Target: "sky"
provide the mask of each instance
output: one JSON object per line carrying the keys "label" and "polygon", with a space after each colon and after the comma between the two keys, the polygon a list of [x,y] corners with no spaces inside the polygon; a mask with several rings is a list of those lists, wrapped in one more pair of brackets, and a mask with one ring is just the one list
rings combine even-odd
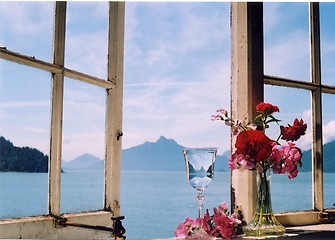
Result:
{"label": "sky", "polygon": [[[126,2],[123,119],[123,149],[139,145],[147,141],[154,142],[161,136],[173,139],[185,147],[218,147],[220,154],[230,148],[230,138],[229,129],[221,122],[214,122],[210,120],[212,114],[221,107],[229,110],[230,86],[230,4],[226,2]],[[50,94],[50,75],[45,72],[0,60],[0,134],[20,146],[33,146],[47,154],[49,150]],[[309,81],[308,3],[273,3],[269,2],[264,4],[264,40],[265,74]],[[65,78],[64,107],[63,160],[71,160],[84,153],[90,153],[101,158],[104,156],[104,132],[105,90],[94,86]],[[107,2],[68,2],[65,67],[105,78],[107,69]],[[0,22],[5,24],[0,25],[0,46],[18,52],[47,61],[51,61],[52,46],[53,2],[0,2]],[[307,91],[266,86],[265,91],[265,100],[277,105],[281,110],[277,117],[284,120],[282,124],[293,123],[294,118],[303,118],[310,126],[310,95]],[[335,85],[334,75],[335,49],[335,32],[329,20],[335,13],[335,4],[321,3],[322,20],[322,78],[325,83]],[[333,106],[334,96],[324,95],[323,115],[324,121],[324,141],[328,142],[335,139],[335,111]],[[298,144],[303,149],[310,149],[310,127],[307,134]],[[14,7],[17,14],[9,14]]]}

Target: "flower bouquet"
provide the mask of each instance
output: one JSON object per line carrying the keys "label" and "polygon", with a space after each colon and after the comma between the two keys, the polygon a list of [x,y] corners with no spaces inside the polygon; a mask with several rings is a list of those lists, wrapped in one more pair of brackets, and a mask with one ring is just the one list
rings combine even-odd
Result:
{"label": "flower bouquet", "polygon": [[[257,170],[257,175],[258,195],[257,199],[256,212],[251,222],[244,229],[244,233],[251,236],[276,235],[284,235],[285,229],[275,218],[272,212],[270,192],[270,186],[269,171],[271,168],[273,173],[282,174],[287,173],[289,179],[295,178],[298,173],[298,167],[302,166],[301,157],[302,159],[302,151],[293,143],[306,133],[307,125],[303,120],[295,119],[293,125],[283,126],[279,126],[280,120],[274,117],[273,114],[280,111],[278,107],[269,103],[260,102],[256,107],[257,115],[252,123],[244,123],[238,120],[235,121],[228,116],[228,112],[223,109],[219,109],[215,115],[212,115],[212,120],[222,120],[227,125],[231,127],[233,133],[236,137],[235,150],[231,156],[228,163],[229,167],[233,170],[241,168],[249,170]],[[276,140],[270,139],[264,132],[269,128],[269,124],[274,122],[280,127],[280,134]],[[286,141],[286,144],[279,144],[280,139]]]}

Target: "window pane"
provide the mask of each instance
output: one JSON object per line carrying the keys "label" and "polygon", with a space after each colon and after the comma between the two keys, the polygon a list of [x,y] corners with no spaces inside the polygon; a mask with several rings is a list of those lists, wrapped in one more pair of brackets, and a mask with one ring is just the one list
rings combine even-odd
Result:
{"label": "window pane", "polygon": [[62,168],[65,172],[61,178],[61,212],[79,212],[99,209],[103,209],[104,167],[104,148],[105,106],[106,90],[89,84],[66,78],[64,90],[64,109],[63,132],[63,160]]}
{"label": "window pane", "polygon": [[108,21],[108,2],[68,2],[67,9],[67,21],[65,63],[66,67],[92,75],[97,77],[106,78],[107,74],[107,51]]}
{"label": "window pane", "polygon": [[34,2],[30,1],[0,1],[0,46],[5,47],[9,50],[15,52],[19,52],[22,54],[30,56],[50,62],[52,59],[52,46],[53,24],[53,18],[54,2],[46,2],[38,1]]}
{"label": "window pane", "polygon": [[320,4],[320,18],[321,24],[320,22],[321,40],[321,54],[322,62],[321,66],[322,74],[322,83],[324,84],[331,85],[335,86],[335,67],[334,69],[335,61],[335,48],[334,44],[335,40],[335,33],[333,24],[335,20],[335,14],[334,16],[335,8],[335,3],[325,2]]}
{"label": "window pane", "polygon": [[335,111],[334,107],[335,95],[327,94],[323,94],[323,109],[322,107],[323,115],[323,153],[324,185],[324,208],[335,208],[335,193],[334,189],[335,181],[335,161],[334,157],[335,139]]}
{"label": "window pane", "polygon": [[[311,165],[312,163],[310,151],[312,145],[311,130],[310,94],[308,91],[291,88],[272,86],[265,85],[265,101],[278,106],[281,112],[275,114],[279,120],[283,120],[278,124],[286,126],[288,124],[293,125],[294,118],[303,119],[307,124],[307,133],[296,142],[297,147],[301,148],[303,156],[302,159],[302,168],[298,168],[299,172],[296,178],[289,180],[287,175],[272,174],[272,186],[271,186],[273,209],[278,212],[297,210],[305,210],[312,209],[312,182]],[[275,123],[273,123],[268,132],[270,138],[276,140],[280,133],[279,126],[277,127]],[[282,139],[282,144],[286,143]],[[291,201],[293,197],[295,201]]]}
{"label": "window pane", "polygon": [[[48,176],[47,172],[48,168],[49,141],[50,109],[50,75],[44,72],[6,61],[0,60],[0,122],[1,136],[8,141],[20,148],[14,148],[10,143],[3,141],[5,145],[1,145],[0,149],[2,153],[0,176],[0,218],[39,215],[47,213],[48,193]],[[26,146],[30,148],[21,148]]]}
{"label": "window pane", "polygon": [[287,2],[283,3],[265,2],[264,7],[264,72],[269,75],[295,79],[297,80],[310,81],[310,65],[309,28],[308,3],[296,3]]}

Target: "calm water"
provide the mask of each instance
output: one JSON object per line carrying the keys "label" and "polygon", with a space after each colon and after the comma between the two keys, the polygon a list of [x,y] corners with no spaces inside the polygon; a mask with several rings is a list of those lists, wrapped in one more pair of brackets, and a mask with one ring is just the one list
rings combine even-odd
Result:
{"label": "calm water", "polygon": [[[196,217],[197,211],[197,205],[195,199],[196,192],[186,181],[185,172],[154,172],[126,171],[122,173],[121,200],[121,212],[126,217],[124,223],[127,239],[133,240],[146,238],[151,239],[166,237],[172,237],[175,227],[187,217]],[[48,182],[48,175],[41,173],[0,173],[0,218],[41,215],[39,214],[47,214]],[[62,175],[61,212],[77,212],[103,208],[103,172],[69,172]],[[311,173],[300,173],[296,179],[290,180],[284,175],[272,175],[272,199],[274,212],[311,209],[312,203],[312,197],[310,188],[311,178]],[[206,197],[204,208],[209,208],[211,212],[213,207],[224,201],[229,202],[229,173],[215,173],[214,179],[204,192]],[[335,190],[334,186],[335,182],[335,174],[325,174],[325,207],[332,207],[335,201]]]}

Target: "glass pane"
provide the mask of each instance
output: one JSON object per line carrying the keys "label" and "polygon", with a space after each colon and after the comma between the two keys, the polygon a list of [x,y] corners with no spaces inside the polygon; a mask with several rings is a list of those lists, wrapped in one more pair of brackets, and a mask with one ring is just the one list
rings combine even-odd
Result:
{"label": "glass pane", "polygon": [[308,3],[294,2],[277,3],[273,2],[264,2],[264,71],[266,75],[278,76],[297,80],[310,81],[310,63],[309,28]]}
{"label": "glass pane", "polygon": [[334,45],[335,37],[335,33],[333,25],[335,18],[334,11],[335,13],[335,3],[328,2],[320,3],[320,18],[321,24],[320,22],[321,48],[321,57],[322,83],[324,84],[331,85],[335,86],[335,70],[334,66],[335,64],[335,49]]}
{"label": "glass pane", "polygon": [[66,78],[64,90],[64,109],[63,132],[63,158],[62,167],[63,171],[61,179],[61,212],[80,212],[99,209],[103,209],[104,185],[104,152],[105,103],[106,93],[105,89],[70,79]]}
{"label": "glass pane", "polygon": [[[230,148],[230,129],[221,122],[211,122],[211,116],[219,108],[229,108],[230,84],[230,3],[226,2],[138,2],[126,2],[124,98],[123,119],[123,142],[121,196],[122,214],[126,216],[124,223],[127,230],[127,239],[143,239],[143,234],[148,239],[172,238],[175,227],[187,217],[197,217],[196,193],[187,182],[185,174],[185,165],[181,149],[170,151],[164,156],[176,156],[170,161],[161,161],[153,156],[152,166],[145,159],[132,156],[141,163],[130,165],[126,153],[136,147],[159,145],[164,149],[171,141],[159,137],[162,136],[175,140],[178,145],[190,147],[218,147],[220,156]],[[204,208],[210,211],[223,201],[229,201],[229,172],[218,172],[212,183],[205,191],[206,200]],[[222,158],[218,163],[228,171],[227,158]],[[142,216],[150,216],[144,220]],[[153,165],[157,168],[153,171]]]}
{"label": "glass pane", "polygon": [[323,116],[323,158],[324,180],[324,208],[335,208],[335,193],[334,189],[335,183],[335,163],[334,159],[335,139],[335,111],[334,107],[335,95],[327,94],[322,94],[323,102],[323,107],[322,109],[323,113],[322,118]]}
{"label": "glass pane", "polygon": [[108,25],[108,2],[68,2],[67,7],[67,21],[65,59],[65,66],[68,68],[83,72],[87,74],[102,78],[106,78],[107,74],[107,47]]}
{"label": "glass pane", "polygon": [[50,62],[52,59],[52,47],[53,25],[53,17],[54,3],[45,1],[46,2],[38,1],[35,2],[31,1],[0,1],[0,47],[6,47],[8,50],[30,56],[34,56],[35,58]]}
{"label": "glass pane", "polygon": [[[287,126],[287,124],[293,125],[294,120],[295,118],[302,119],[308,124],[306,135],[302,136],[296,143],[296,146],[302,150],[302,167],[297,169],[299,172],[297,177],[293,179],[288,179],[287,175],[272,174],[272,184],[271,186],[273,210],[276,212],[280,212],[298,210],[307,210],[312,209],[312,181],[311,166],[312,162],[310,152],[312,146],[311,129],[310,93],[308,91],[291,88],[272,86],[265,85],[265,101],[278,106],[280,110],[280,112],[273,115],[282,121],[277,126],[274,122],[267,133],[271,139],[276,140],[280,133],[279,125]],[[281,144],[285,143],[282,139]],[[292,202],[292,198],[296,199]]]}
{"label": "glass pane", "polygon": [[0,150],[1,154],[0,161],[0,218],[29,216],[47,214],[48,192],[48,164],[49,144],[50,104],[50,75],[44,72],[6,61],[0,60],[0,119],[1,139]]}

